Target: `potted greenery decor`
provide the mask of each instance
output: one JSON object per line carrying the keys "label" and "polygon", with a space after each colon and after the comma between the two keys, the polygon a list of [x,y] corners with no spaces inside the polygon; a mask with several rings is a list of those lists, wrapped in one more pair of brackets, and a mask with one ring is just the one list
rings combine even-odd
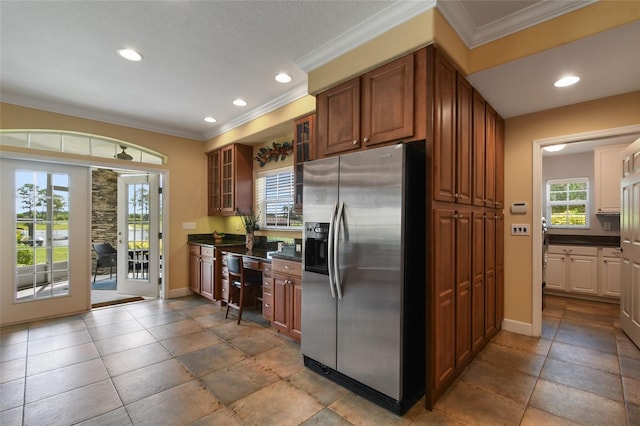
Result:
{"label": "potted greenery decor", "polygon": [[238,208],[236,211],[236,215],[240,216],[241,220],[242,220],[246,235],[246,247],[247,251],[252,251],[254,242],[254,234],[255,230],[259,229],[258,222],[260,213],[254,214],[254,210],[250,207],[248,213],[244,214]]}

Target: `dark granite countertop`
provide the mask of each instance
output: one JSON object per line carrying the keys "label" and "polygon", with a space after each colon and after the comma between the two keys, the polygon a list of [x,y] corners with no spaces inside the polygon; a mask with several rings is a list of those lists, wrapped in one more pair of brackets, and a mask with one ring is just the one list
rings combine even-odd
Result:
{"label": "dark granite countertop", "polygon": [[549,244],[566,245],[598,246],[605,247],[616,247],[620,246],[620,236],[608,236],[586,235],[571,235],[549,234]]}
{"label": "dark granite countertop", "polygon": [[285,246],[282,251],[272,250],[256,247],[250,252],[245,249],[245,240],[224,238],[221,243],[215,243],[213,237],[210,235],[197,234],[193,239],[190,235],[187,243],[192,245],[213,246],[219,248],[224,251],[251,257],[264,261],[271,262],[271,258],[277,258],[295,261],[301,262],[302,258],[302,252],[296,252],[294,247]]}

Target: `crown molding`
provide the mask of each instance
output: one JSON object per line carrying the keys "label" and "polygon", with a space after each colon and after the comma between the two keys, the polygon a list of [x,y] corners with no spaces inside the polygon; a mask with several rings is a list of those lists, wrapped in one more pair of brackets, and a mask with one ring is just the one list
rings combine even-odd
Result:
{"label": "crown molding", "polygon": [[308,95],[307,82],[305,81],[284,94],[234,119],[224,123],[205,135],[205,140],[211,139],[224,133],[240,126],[271,112],[279,108],[287,105],[303,97]]}
{"label": "crown molding", "polygon": [[477,28],[459,0],[449,0],[445,1],[439,0],[436,7],[469,48],[474,48],[549,20],[597,2],[598,0],[541,1],[526,8]]}
{"label": "crown molding", "polygon": [[321,66],[389,30],[436,6],[436,0],[418,1],[404,1],[400,0],[367,19],[361,22],[348,31],[338,36],[295,61],[296,65],[307,73]]}
{"label": "crown molding", "polygon": [[203,134],[173,127],[162,126],[156,123],[145,120],[139,120],[131,117],[99,111],[86,109],[88,108],[58,102],[48,99],[36,98],[24,95],[20,95],[6,91],[2,93],[2,102],[19,106],[47,111],[53,113],[66,115],[121,126],[173,136],[200,141],[205,141]]}

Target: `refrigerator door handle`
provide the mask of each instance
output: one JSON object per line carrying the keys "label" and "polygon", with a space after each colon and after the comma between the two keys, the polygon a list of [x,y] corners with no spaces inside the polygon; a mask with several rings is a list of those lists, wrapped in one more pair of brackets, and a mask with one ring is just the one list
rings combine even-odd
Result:
{"label": "refrigerator door handle", "polygon": [[337,202],[333,204],[331,215],[331,220],[329,224],[328,253],[328,262],[329,284],[331,294],[332,298],[336,298],[335,289],[335,282],[333,266],[334,252],[334,241],[333,234],[335,225],[337,209]]}
{"label": "refrigerator door handle", "polygon": [[340,205],[335,222],[333,238],[333,260],[335,288],[337,293],[338,299],[342,299],[342,286],[340,277],[339,258],[339,244],[340,230],[343,219],[344,202],[340,202]]}

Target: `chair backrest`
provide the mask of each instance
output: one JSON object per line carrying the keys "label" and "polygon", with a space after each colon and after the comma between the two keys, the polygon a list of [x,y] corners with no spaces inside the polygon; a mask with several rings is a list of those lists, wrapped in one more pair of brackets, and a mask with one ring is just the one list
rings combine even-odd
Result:
{"label": "chair backrest", "polygon": [[226,259],[227,269],[229,273],[237,276],[241,276],[243,268],[242,256],[236,256],[227,254]]}
{"label": "chair backrest", "polygon": [[94,243],[93,246],[94,249],[98,255],[107,255],[117,253],[117,250],[109,243]]}

